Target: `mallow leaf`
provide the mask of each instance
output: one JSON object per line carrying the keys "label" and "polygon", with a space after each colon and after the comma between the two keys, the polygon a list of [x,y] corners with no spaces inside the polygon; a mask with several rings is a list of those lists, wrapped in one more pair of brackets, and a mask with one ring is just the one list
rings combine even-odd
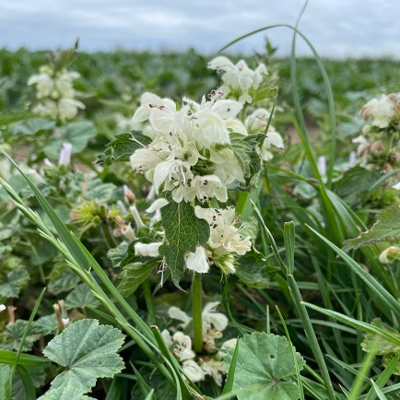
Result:
{"label": "mallow leaf", "polygon": [[179,283],[184,274],[185,269],[186,257],[189,252],[195,252],[197,245],[205,245],[209,239],[210,233],[210,228],[208,224],[205,220],[197,218],[195,214],[194,209],[191,205],[184,202],[179,203],[171,202],[161,209],[162,217],[162,225],[165,231],[165,239],[164,243],[160,248],[160,254],[165,257],[165,261],[171,272],[172,279],[175,285],[179,288]]}
{"label": "mallow leaf", "polygon": [[[291,376],[295,374],[296,370],[291,350],[288,341],[285,337],[263,332],[256,332],[250,335],[247,335],[239,339],[239,350],[233,384],[233,389],[244,389],[249,386],[249,391],[241,391],[237,396],[239,400],[295,400],[299,399],[300,394],[298,386],[294,380],[290,380]],[[233,357],[234,349],[230,349],[225,358],[225,368],[228,372]],[[296,360],[300,371],[305,364],[304,360],[299,353],[295,353]]]}
{"label": "mallow leaf", "polygon": [[62,388],[72,385],[82,393],[87,392],[91,387],[95,386],[97,378],[110,377],[119,372],[125,367],[122,358],[116,353],[122,345],[124,340],[124,336],[120,330],[107,325],[100,325],[97,320],[89,319],[85,319],[74,323],[67,328],[60,334],[51,340],[43,352],[46,357],[67,369],[60,374],[52,381],[51,385],[53,389]]}
{"label": "mallow leaf", "polygon": [[108,166],[114,163],[114,162],[129,161],[130,156],[138,149],[149,144],[152,140],[150,138],[144,135],[139,131],[133,131],[130,133],[122,134],[117,136],[115,140],[108,144],[104,154],[98,155],[96,163],[102,166]]}
{"label": "mallow leaf", "polygon": [[400,207],[396,205],[381,212],[377,218],[377,222],[373,225],[371,229],[362,233],[358,237],[344,241],[344,250],[356,249],[363,246],[379,243],[386,242],[392,245],[400,245]]}
{"label": "mallow leaf", "polygon": [[79,389],[72,381],[69,384],[59,388],[55,389],[51,388],[45,395],[42,396],[37,400],[89,400],[94,398],[84,395]]}
{"label": "mallow leaf", "polygon": [[77,286],[66,298],[66,306],[67,310],[75,308],[96,307],[99,303],[99,302],[95,297],[92,291],[89,286],[84,283]]}
{"label": "mallow leaf", "polygon": [[22,267],[18,267],[6,273],[0,275],[0,297],[11,298],[17,298],[19,294],[21,289],[26,286],[29,280],[30,276],[26,269]]}
{"label": "mallow leaf", "polygon": [[[18,350],[20,344],[23,338],[26,327],[27,327],[28,321],[22,320],[17,320],[15,323],[6,325],[5,329],[0,333],[0,349],[11,351]],[[33,323],[26,337],[21,351],[25,352],[31,350],[33,346],[34,342],[40,338],[40,332]]]}

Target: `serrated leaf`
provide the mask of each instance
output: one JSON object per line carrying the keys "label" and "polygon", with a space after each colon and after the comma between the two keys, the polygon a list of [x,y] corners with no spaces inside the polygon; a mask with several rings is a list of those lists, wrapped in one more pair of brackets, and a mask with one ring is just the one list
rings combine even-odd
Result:
{"label": "serrated leaf", "polygon": [[126,265],[122,270],[118,278],[120,282],[117,287],[122,296],[126,297],[135,292],[139,285],[144,282],[151,273],[155,266],[154,261],[144,263],[134,263]]}
{"label": "serrated leaf", "polygon": [[[30,366],[28,367],[24,367],[26,373],[28,373],[31,379],[32,383],[35,388],[38,388],[44,385],[46,378],[45,366]],[[24,385],[23,378],[20,374],[17,368],[17,374],[14,376],[12,390],[13,398],[20,400],[25,400],[27,399],[25,386]]]}
{"label": "serrated leaf", "polygon": [[392,245],[400,245],[400,209],[398,205],[395,205],[381,212],[377,218],[377,222],[373,225],[371,229],[365,232],[361,233],[361,235],[355,238],[347,240],[344,243],[343,249],[346,251],[352,249],[356,249],[363,246],[379,243],[386,242]]}
{"label": "serrated leaf", "polygon": [[261,253],[252,250],[237,260],[238,265],[236,269],[235,275],[246,284],[251,287],[260,288],[268,288],[269,286],[271,277],[277,272],[278,268],[272,268],[267,265],[266,261]]}
{"label": "serrated leaf", "polygon": [[29,280],[30,276],[26,269],[22,267],[18,267],[8,272],[4,277],[3,274],[0,274],[0,297],[11,298],[17,298],[22,288],[26,286]]}
{"label": "serrated leaf", "polygon": [[86,199],[93,202],[94,201],[98,203],[103,203],[108,201],[111,199],[112,195],[116,188],[115,184],[109,183],[102,183],[100,179],[96,179],[88,182],[88,192],[84,195]]}
{"label": "serrated leaf", "polygon": [[37,331],[43,334],[44,335],[48,335],[55,332],[57,330],[58,326],[56,317],[55,313],[50,315],[44,316],[33,322],[33,326],[35,327],[35,331]]}
{"label": "serrated leaf", "polygon": [[108,144],[104,154],[98,156],[96,163],[102,166],[108,166],[114,163],[114,162],[129,161],[129,157],[138,149],[151,143],[151,138],[144,135],[139,131],[133,131],[130,133],[122,134],[117,136],[115,140]]}
{"label": "serrated leaf", "polygon": [[83,394],[81,390],[72,383],[56,389],[51,389],[47,391],[45,395],[41,396],[38,400],[88,400],[93,399],[93,398]]}
{"label": "serrated leaf", "polygon": [[48,286],[48,290],[49,292],[54,294],[58,294],[64,291],[68,291],[76,287],[78,283],[80,280],[78,276],[70,269],[69,268],[57,278],[53,280],[51,280]]}
{"label": "serrated leaf", "polygon": [[53,389],[65,387],[72,384],[83,393],[87,392],[91,387],[95,386],[97,378],[110,377],[119,372],[125,367],[122,358],[116,353],[122,345],[124,340],[124,336],[119,329],[106,325],[99,325],[98,320],[86,319],[74,323],[64,330],[62,333],[51,340],[43,352],[46,357],[62,366],[66,367],[67,370],[58,375],[51,383]]}
{"label": "serrated leaf", "polygon": [[58,159],[63,143],[70,143],[72,146],[72,153],[75,154],[82,152],[86,148],[88,143],[91,138],[95,137],[97,133],[94,124],[90,121],[80,121],[78,122],[72,122],[61,128],[61,137],[54,137],[47,145],[43,147],[43,151],[48,158],[54,159]]}
{"label": "serrated leaf", "polygon": [[[239,339],[239,351],[233,385],[233,389],[243,389],[254,386],[247,391],[241,391],[237,396],[239,400],[297,400],[300,395],[298,384],[285,380],[296,373],[295,365],[290,347],[286,338],[278,335],[255,332],[251,335],[247,335]],[[230,349],[225,358],[225,369],[229,370],[233,355],[235,349]],[[305,363],[300,354],[296,352],[296,360],[300,370],[302,369]],[[253,389],[256,384],[258,389]]]}
{"label": "serrated leaf", "polygon": [[[14,324],[9,324],[5,327],[4,331],[0,333],[0,347],[1,349],[10,351],[14,350],[18,350],[19,346],[24,334],[28,321],[21,320],[17,320]],[[40,334],[33,325],[32,326],[24,342],[22,350],[23,352],[31,350],[34,342],[40,338]]]}
{"label": "serrated leaf", "polygon": [[99,301],[95,297],[91,289],[85,284],[81,284],[75,288],[66,298],[66,307],[68,310],[71,309],[76,308],[95,307],[99,305]]}
{"label": "serrated leaf", "polygon": [[175,285],[179,288],[179,283],[184,274],[185,268],[185,258],[189,252],[195,252],[197,245],[205,245],[209,239],[210,233],[210,229],[208,224],[205,220],[197,218],[192,206],[184,202],[178,203],[172,202],[161,209],[162,217],[162,225],[165,231],[165,242],[160,248],[160,254],[165,257],[165,260],[171,272],[172,279]]}

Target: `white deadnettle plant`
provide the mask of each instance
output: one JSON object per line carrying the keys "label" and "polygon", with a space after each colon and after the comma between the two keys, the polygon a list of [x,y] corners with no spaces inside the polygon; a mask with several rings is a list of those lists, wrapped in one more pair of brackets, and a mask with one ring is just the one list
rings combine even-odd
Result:
{"label": "white deadnettle plant", "polygon": [[170,99],[162,98],[150,93],[145,93],[141,99],[141,105],[133,116],[134,123],[149,122],[150,127],[143,132],[153,139],[149,145],[135,151],[130,159],[132,167],[138,172],[144,174],[149,181],[153,183],[157,192],[171,192],[173,201],[178,203],[182,201],[191,202],[196,198],[201,202],[206,202],[215,197],[218,201],[226,202],[228,198],[227,190],[229,185],[236,182],[244,183],[244,176],[240,164],[231,146],[230,132],[234,132],[247,137],[247,132],[242,122],[235,118],[242,108],[241,104],[235,101],[222,99],[220,94],[213,91],[207,101],[204,96],[200,104],[185,98],[180,108]]}
{"label": "white deadnettle plant", "polygon": [[268,73],[266,66],[260,62],[259,66],[254,70],[250,69],[244,60],[240,60],[235,66],[228,58],[221,56],[214,58],[208,65],[208,68],[215,70],[224,72],[221,77],[223,84],[219,90],[223,92],[225,96],[229,96],[234,98],[243,103],[252,103],[257,91],[264,82]]}
{"label": "white deadnettle plant", "polygon": [[[175,356],[182,364],[184,373],[194,382],[199,382],[203,380],[208,376],[212,377],[220,387],[222,384],[223,377],[226,373],[224,366],[223,360],[226,350],[236,346],[236,339],[231,339],[225,342],[221,346],[222,351],[218,351],[215,343],[215,339],[219,339],[223,336],[222,331],[224,331],[228,325],[228,318],[222,313],[216,312],[216,307],[221,303],[217,302],[210,302],[204,308],[202,314],[202,320],[204,349],[211,355],[202,357],[196,357],[196,353],[192,349],[192,342],[191,337],[178,330],[174,332],[174,328],[163,330],[162,335],[167,345],[171,350]],[[169,317],[180,321],[178,328],[185,329],[193,319],[177,307],[171,307],[168,311]]]}
{"label": "white deadnettle plant", "polygon": [[63,121],[73,119],[77,114],[80,109],[84,109],[85,105],[81,102],[75,99],[76,93],[73,86],[73,81],[81,76],[77,72],[64,70],[58,71],[48,65],[39,67],[39,73],[30,77],[28,81],[28,85],[36,85],[36,96],[39,101],[33,108],[33,112],[43,117],[58,118]]}

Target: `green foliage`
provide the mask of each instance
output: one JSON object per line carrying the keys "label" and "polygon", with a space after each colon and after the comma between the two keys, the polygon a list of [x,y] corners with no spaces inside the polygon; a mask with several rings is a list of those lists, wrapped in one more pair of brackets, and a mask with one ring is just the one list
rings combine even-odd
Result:
{"label": "green foliage", "polygon": [[90,390],[91,387],[95,386],[97,379],[103,377],[110,377],[119,372],[124,368],[124,364],[120,356],[116,353],[122,345],[124,340],[124,336],[118,329],[105,325],[100,325],[97,320],[85,319],[74,323],[53,339],[49,343],[43,352],[46,357],[67,369],[57,376],[52,382],[52,390],[59,389],[67,390],[69,386],[76,388],[76,394],[83,394]]}
{"label": "green foliage", "polygon": [[344,250],[355,249],[363,246],[386,242],[393,245],[397,245],[400,244],[400,210],[399,206],[395,205],[381,212],[377,218],[376,223],[367,231],[362,233],[359,237],[345,241]]}
{"label": "green foliage", "polygon": [[133,131],[129,133],[118,135],[116,139],[107,145],[104,154],[98,156],[96,163],[102,166],[109,166],[115,162],[128,161],[130,156],[138,149],[149,144],[152,140],[138,131]]}
{"label": "green foliage", "polygon": [[[296,353],[296,360],[293,359],[292,353],[288,342],[285,337],[269,334],[257,332],[239,339],[239,351],[233,384],[233,389],[241,389],[237,396],[239,400],[256,400],[260,399],[283,400],[297,400],[301,396],[297,384],[290,378],[296,373],[295,362],[296,362],[300,371],[305,363],[299,353]],[[228,351],[226,358],[226,368],[228,371],[234,352],[234,348]]]}
{"label": "green foliage", "polygon": [[[3,332],[0,333],[0,349],[7,350],[18,350],[20,344],[23,338],[25,330],[29,322],[22,320],[18,320],[14,323],[11,323],[6,326]],[[32,326],[28,333],[23,344],[22,351],[29,351],[32,347],[35,341],[36,341],[40,338],[40,334],[38,330],[33,326]]]}
{"label": "green foliage", "polygon": [[0,271],[0,297],[9,298],[17,298],[22,288],[26,287],[27,284],[30,278],[29,274],[25,268],[21,266],[13,269],[8,272]]}
{"label": "green foliage", "polygon": [[165,260],[171,272],[172,279],[175,285],[179,287],[179,283],[184,275],[185,267],[185,258],[189,252],[195,252],[196,246],[206,244],[210,235],[210,229],[206,221],[196,217],[193,207],[184,202],[178,203],[172,202],[162,208],[162,222],[165,232],[165,242],[160,248],[160,254],[165,257]]}
{"label": "green foliage", "polygon": [[148,262],[142,263],[139,262],[128,264],[124,266],[119,276],[120,281],[117,287],[118,291],[124,296],[127,296],[135,292],[138,287],[147,279],[153,270],[155,265],[153,260]]}
{"label": "green foliage", "polygon": [[79,284],[66,298],[66,308],[69,309],[76,308],[95,307],[99,305],[98,301],[89,287],[85,284]]}

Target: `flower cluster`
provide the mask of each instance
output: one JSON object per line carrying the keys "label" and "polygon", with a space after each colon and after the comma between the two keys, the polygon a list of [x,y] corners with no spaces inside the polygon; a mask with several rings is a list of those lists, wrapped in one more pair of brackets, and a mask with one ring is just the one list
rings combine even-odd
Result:
{"label": "flower cluster", "polygon": [[[215,340],[222,338],[222,333],[228,325],[228,318],[223,314],[214,311],[220,302],[211,302],[206,305],[202,313],[202,319],[203,339],[204,343],[203,350],[209,355],[198,357],[192,348],[192,340],[190,336],[181,331],[163,330],[162,335],[167,345],[171,350],[178,361],[182,363],[183,370],[186,376],[194,382],[199,382],[203,380],[208,376],[212,377],[220,387],[222,384],[223,377],[226,373],[223,363],[224,351],[228,350],[236,345],[236,339],[232,339],[223,343],[219,352],[216,347]],[[169,317],[180,321],[178,327],[185,330],[193,319],[177,307],[171,307],[168,311]]]}
{"label": "flower cluster", "polygon": [[[205,247],[198,245],[195,252],[189,252],[186,259],[186,268],[199,273],[206,273],[210,270],[210,265],[214,264],[221,269],[224,274],[234,273],[236,269],[235,264],[235,255],[242,255],[251,250],[251,242],[250,237],[242,238],[240,230],[236,226],[237,222],[237,217],[234,207],[228,207],[224,209],[204,208],[196,205],[195,213],[198,218],[206,220],[209,224],[210,228],[210,237]],[[143,243],[138,241],[134,246],[136,256],[159,257],[159,249],[163,242]],[[156,201],[163,200],[164,205],[164,199],[160,199]]]}
{"label": "flower cluster", "polygon": [[176,103],[167,98],[163,99],[151,93],[144,93],[141,98],[141,105],[134,114],[133,121],[136,123],[149,121],[150,126],[143,132],[153,140],[149,145],[135,151],[130,160],[132,166],[137,172],[145,174],[146,178],[154,184],[156,191],[171,192],[174,202],[190,202],[197,198],[200,202],[205,202],[215,198],[224,203],[228,198],[227,190],[230,185],[245,182],[243,171],[231,145],[231,133],[236,133],[244,137],[248,134],[242,122],[236,117],[242,108],[242,104],[236,101],[222,99],[220,93],[213,91],[207,101],[205,96],[200,104],[186,98],[183,99],[183,105],[179,108]]}
{"label": "flower cluster", "polygon": [[266,66],[262,63],[254,70],[250,69],[244,60],[240,60],[235,66],[228,58],[221,56],[214,58],[208,65],[208,68],[215,70],[224,72],[221,77],[223,84],[219,90],[223,92],[225,96],[229,96],[243,103],[252,103],[257,95],[258,91],[265,81],[266,77],[268,74]]}
{"label": "flower cluster", "polygon": [[81,76],[76,72],[72,72],[65,69],[59,71],[47,65],[39,67],[39,73],[30,77],[28,81],[28,85],[36,85],[36,96],[39,101],[33,108],[33,112],[43,117],[58,118],[63,121],[73,119],[77,114],[79,110],[85,108],[84,104],[74,98],[76,93],[73,87],[73,81]]}
{"label": "flower cluster", "polygon": [[394,121],[399,119],[400,115],[399,105],[400,93],[394,93],[387,95],[383,94],[376,98],[371,99],[361,110],[360,114],[363,119],[370,123],[364,127],[364,131],[371,129],[371,127],[376,127],[382,129],[386,128]]}

